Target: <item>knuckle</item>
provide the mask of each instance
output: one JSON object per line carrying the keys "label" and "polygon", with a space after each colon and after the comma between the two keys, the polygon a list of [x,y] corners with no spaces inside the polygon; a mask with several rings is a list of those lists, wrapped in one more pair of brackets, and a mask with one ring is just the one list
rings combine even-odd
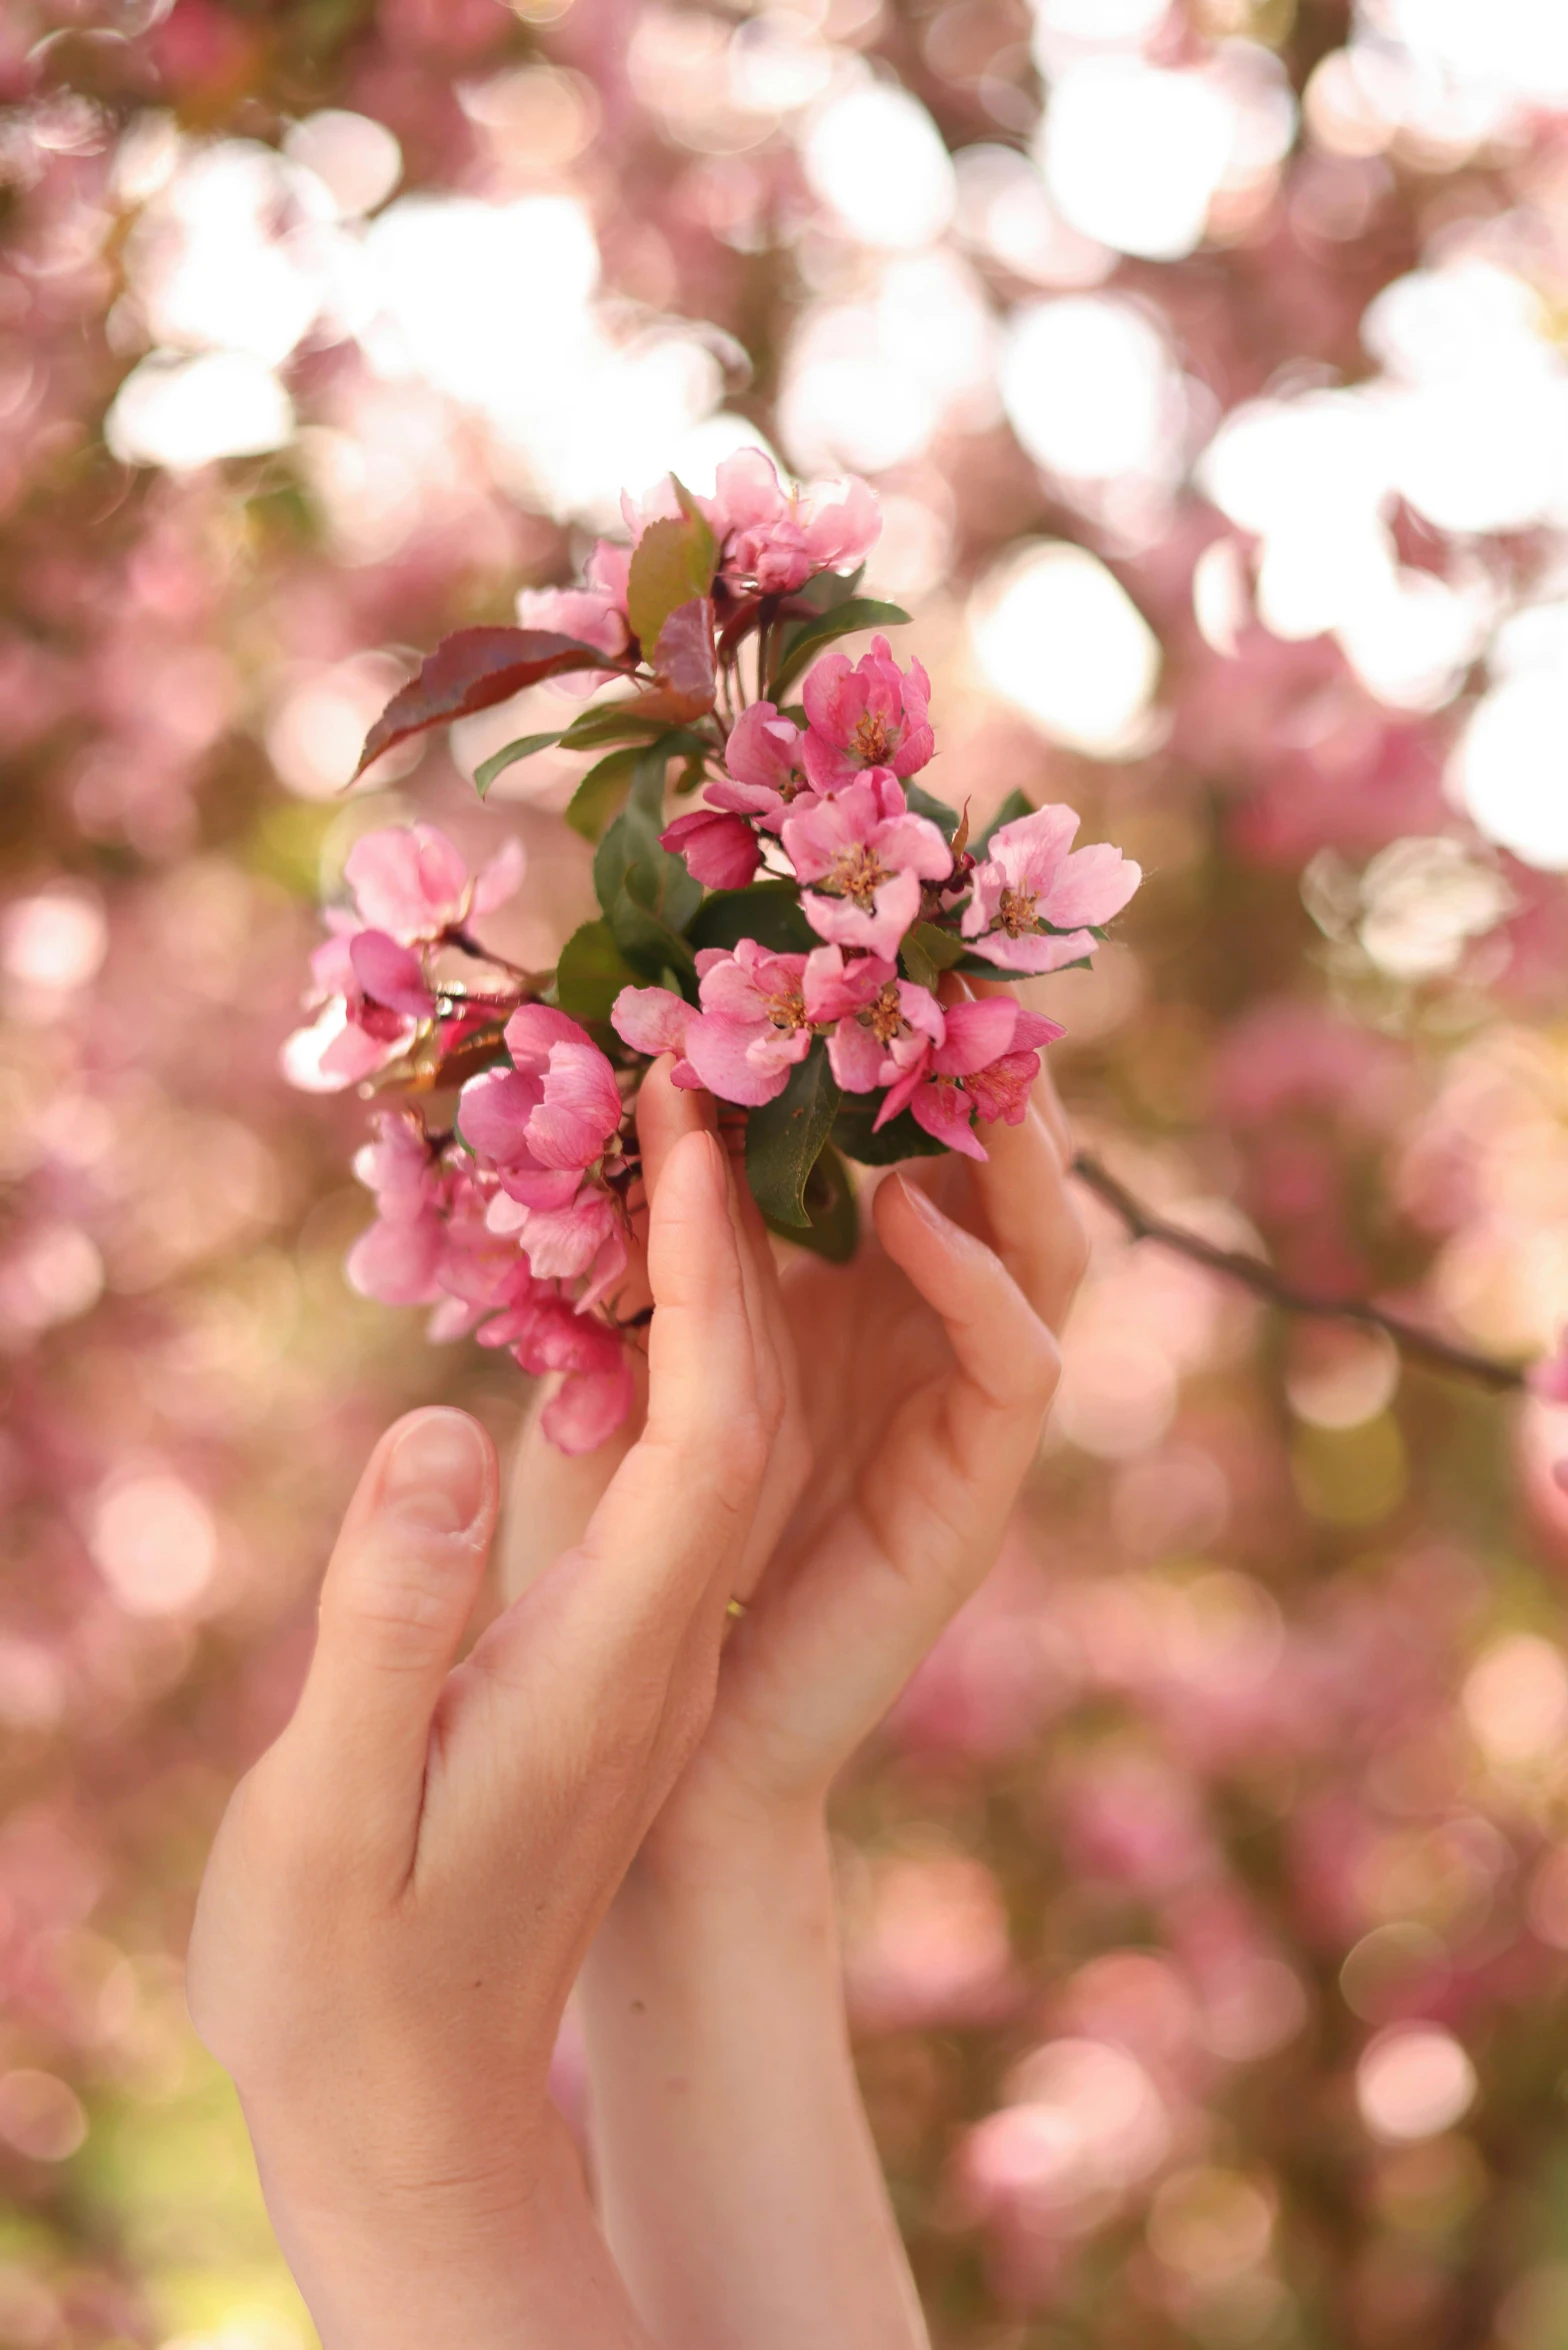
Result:
{"label": "knuckle", "polygon": [[394,1555],[377,1558],[342,1586],[323,1594],[321,1614],[324,1631],[373,1645],[380,1661],[392,1666],[424,1662],[432,1646],[448,1632],[452,1611],[452,1589],[447,1577],[432,1575],[423,1563]]}

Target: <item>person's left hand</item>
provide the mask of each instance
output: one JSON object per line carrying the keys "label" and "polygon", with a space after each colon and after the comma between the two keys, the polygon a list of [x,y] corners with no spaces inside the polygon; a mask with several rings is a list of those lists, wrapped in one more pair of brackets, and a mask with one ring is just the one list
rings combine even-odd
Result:
{"label": "person's left hand", "polygon": [[651,1182],[649,1397],[646,1420],[582,1533],[456,1664],[495,1526],[496,1466],[488,1437],[460,1412],[425,1410],[398,1424],[373,1454],[326,1573],[315,1656],[294,1718],[235,1793],[208,1867],[189,1953],[188,1995],[196,2028],[239,2087],[278,2231],[330,2348],[627,2344],[642,2340],[594,2229],[545,2082],[560,2015],[597,1923],[707,1722],[727,1602],[755,1551],[771,1548],[780,1516],[767,1497],[787,1388],[724,1150],[690,1121],[667,1137]]}

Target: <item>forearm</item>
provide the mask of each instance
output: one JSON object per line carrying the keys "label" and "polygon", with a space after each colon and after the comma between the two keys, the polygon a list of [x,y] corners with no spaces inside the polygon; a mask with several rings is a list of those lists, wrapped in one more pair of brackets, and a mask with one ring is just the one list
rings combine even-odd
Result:
{"label": "forearm", "polygon": [[919,2350],[927,2337],[855,2080],[845,2022],[827,1836],[820,1819],[804,1818],[773,1837],[749,1843],[696,1882],[667,1870],[633,1872],[598,1939],[583,1981],[598,2173],[606,2232],[640,2315],[664,2350]]}
{"label": "forearm", "polygon": [[279,2240],[327,2350],[431,2350],[434,2344],[461,2344],[464,2350],[652,2350],[650,2337],[637,2320],[588,2201],[577,2158],[560,2128],[549,2159],[525,2190],[493,2195],[456,2182],[450,2199],[424,2192],[404,2204],[385,2196],[370,2209],[343,2195],[342,2182],[316,2178],[306,2165],[257,2150],[263,2185]]}

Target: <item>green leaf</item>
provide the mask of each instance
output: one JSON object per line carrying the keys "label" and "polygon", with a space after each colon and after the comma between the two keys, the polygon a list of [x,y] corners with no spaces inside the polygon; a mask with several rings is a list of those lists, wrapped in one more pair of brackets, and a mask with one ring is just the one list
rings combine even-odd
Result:
{"label": "green leaf", "polygon": [[859,1212],[852,1181],[839,1155],[827,1144],[812,1169],[805,1185],[804,1204],[810,1220],[808,1227],[780,1224],[765,1216],[771,1230],[835,1264],[849,1263],[855,1253],[859,1235]]}
{"label": "green leaf", "polygon": [[664,828],[664,792],[671,737],[668,732],[636,754],[626,806],[602,837],[594,864],[595,887],[603,913],[621,951],[634,968],[657,983],[666,965],[688,977],[695,971],[692,950],[683,934],[703,901],[702,887],[690,877],[683,860],[660,847],[659,834]]}
{"label": "green leaf", "polygon": [[479,764],[474,773],[474,785],[480,798],[484,799],[496,777],[508,767],[542,750],[558,743],[563,739],[559,732],[544,732],[518,738]]}
{"label": "green leaf", "polygon": [[1006,798],[984,831],[972,845],[972,852],[977,858],[983,858],[988,845],[995,832],[1005,825],[1034,812],[1033,803],[1019,790],[1014,789]]}
{"label": "green leaf", "polygon": [[757,882],[742,889],[714,892],[704,902],[688,932],[693,949],[723,948],[732,950],[743,938],[752,938],[774,953],[808,953],[821,943],[800,910],[797,885],[787,880]]}
{"label": "green leaf", "polygon": [[822,1041],[815,1042],[806,1058],[792,1069],[788,1085],[774,1100],[749,1110],[746,1134],[746,1170],[751,1193],[768,1221],[793,1233],[812,1225],[805,1201],[807,1181],[825,1145],[841,1098]]}
{"label": "green leaf", "polygon": [[647,739],[665,730],[666,721],[633,711],[620,702],[612,702],[586,709],[560,736],[562,746],[569,749],[594,748],[610,743]]}
{"label": "green leaf", "polygon": [[907,805],[910,811],[935,823],[947,841],[952,842],[960,820],[960,812],[914,783],[905,781],[904,788]]}
{"label": "green leaf", "polygon": [[693,600],[705,598],[711,589],[716,553],[712,529],[696,508],[677,517],[650,522],[632,555],[628,576],[628,621],[646,656],[652,656],[669,615]]}
{"label": "green leaf", "polygon": [[910,616],[897,605],[873,599],[854,597],[792,630],[768,679],[767,698],[776,702],[780,693],[821,649],[841,636],[857,631],[906,623]]}
{"label": "green leaf", "polygon": [[816,574],[791,598],[792,602],[809,604],[819,613],[840,607],[858,593],[866,566],[862,563],[849,575],[829,571]]}
{"label": "green leaf", "polygon": [[612,750],[584,773],[565,812],[565,821],[587,841],[597,842],[625,799],[642,750],[638,745]]}
{"label": "green leaf", "polygon": [[915,925],[901,942],[900,955],[909,979],[933,991],[942,972],[960,966],[968,952],[965,941],[929,922]]}
{"label": "green leaf", "polygon": [[606,921],[585,922],[572,934],[561,951],[556,978],[556,998],[560,1009],[581,1020],[596,1021],[608,1020],[613,1002],[624,986],[639,984],[639,975],[626,962]]}
{"label": "green leaf", "polygon": [[832,1143],[844,1155],[863,1165],[885,1166],[915,1157],[942,1155],[947,1147],[919,1126],[907,1108],[878,1132],[872,1130],[882,1097],[871,1095],[851,1097],[843,1102],[832,1128]]}

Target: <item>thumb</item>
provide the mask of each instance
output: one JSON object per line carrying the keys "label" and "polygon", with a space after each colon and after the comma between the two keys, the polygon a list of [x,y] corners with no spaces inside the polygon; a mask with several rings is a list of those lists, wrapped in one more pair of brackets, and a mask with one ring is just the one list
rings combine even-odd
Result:
{"label": "thumb", "polygon": [[323,1582],[316,1649],[299,1706],[281,1744],[295,1767],[305,1769],[317,1804],[328,1804],[351,1830],[355,1843],[407,1865],[417,1832],[432,1716],[470,1618],[486,1562],[496,1511],[497,1466],[489,1437],[467,1414],[445,1408],[417,1411],[396,1424],[375,1451],[355,1494]]}

